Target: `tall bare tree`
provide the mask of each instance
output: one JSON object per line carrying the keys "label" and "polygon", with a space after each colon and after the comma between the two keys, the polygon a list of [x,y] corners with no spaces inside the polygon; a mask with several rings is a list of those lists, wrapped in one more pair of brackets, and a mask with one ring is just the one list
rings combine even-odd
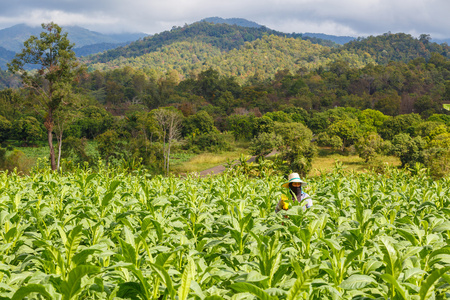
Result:
{"label": "tall bare tree", "polygon": [[180,135],[181,131],[182,118],[182,114],[177,110],[169,108],[160,108],[153,111],[154,116],[160,127],[162,132],[161,136],[163,144],[164,169],[167,176],[169,174],[170,158],[170,151],[172,142],[177,139]]}
{"label": "tall bare tree", "polygon": [[[56,171],[55,153],[53,143],[54,113],[64,104],[71,91],[72,84],[77,74],[80,69],[73,50],[74,44],[70,43],[67,37],[67,33],[62,33],[62,29],[57,24],[53,23],[42,24],[43,31],[39,37],[32,36],[24,42],[24,47],[21,52],[16,54],[15,58],[8,65],[8,69],[13,73],[20,74],[24,88],[29,89],[36,109],[44,118],[44,124],[47,130],[47,135],[50,153],[51,169]],[[29,71],[30,67],[38,69],[35,71]]]}

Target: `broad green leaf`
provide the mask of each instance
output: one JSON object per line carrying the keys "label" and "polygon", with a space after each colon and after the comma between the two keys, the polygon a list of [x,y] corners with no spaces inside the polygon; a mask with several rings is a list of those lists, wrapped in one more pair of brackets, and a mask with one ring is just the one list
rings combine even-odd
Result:
{"label": "broad green leaf", "polygon": [[404,272],[405,274],[404,279],[405,281],[412,277],[418,275],[422,275],[427,273],[423,270],[419,268],[411,268],[413,269],[409,269]]}
{"label": "broad green leaf", "polygon": [[319,267],[316,267],[301,273],[298,277],[296,281],[289,291],[286,299],[289,300],[293,300],[297,299],[298,295],[302,292],[310,288],[309,287],[309,286],[314,278],[319,272]]}
{"label": "broad green leaf", "polygon": [[91,274],[96,274],[101,272],[101,269],[99,267],[92,265],[80,265],[77,266],[69,272],[68,280],[62,283],[62,289],[65,300],[70,300],[81,291],[81,281],[84,276]]}
{"label": "broad green leaf", "polygon": [[375,279],[369,276],[365,275],[351,275],[351,276],[342,282],[339,286],[343,289],[348,290],[361,289],[372,283],[376,283]]}
{"label": "broad green leaf", "polygon": [[66,248],[66,255],[67,261],[71,261],[81,241],[82,237],[82,225],[78,225],[72,229],[67,238],[67,242],[65,246]]}
{"label": "broad green leaf", "polygon": [[72,257],[72,262],[76,265],[85,264],[87,259],[90,256],[88,255],[92,255],[95,253],[103,252],[101,250],[97,249],[85,249],[76,254]]}
{"label": "broad green leaf", "polygon": [[[251,271],[250,273],[246,274],[243,276],[241,277],[240,275],[238,278],[244,278],[244,281],[247,282],[258,282],[266,280],[266,279],[270,277],[266,276],[265,276],[260,273],[256,271]],[[237,279],[235,280],[238,281]]]}
{"label": "broad green leaf", "polygon": [[119,240],[118,238],[121,247],[122,253],[122,255],[126,262],[132,263],[135,266],[137,266],[137,254],[135,248],[130,244],[119,238]]}
{"label": "broad green leaf", "polygon": [[246,292],[256,296],[260,299],[263,300],[271,300],[275,299],[275,298],[271,296],[266,292],[258,287],[252,284],[243,282],[238,282],[240,283],[235,283],[230,286],[232,289],[238,292]]}
{"label": "broad green leaf", "polygon": [[444,268],[434,270],[422,283],[419,294],[421,300],[429,299],[430,295],[437,280],[439,280],[444,274],[450,270],[450,266],[446,266],[448,267],[442,267]]}
{"label": "broad green leaf", "polygon": [[116,180],[112,182],[111,183],[108,190],[109,190],[109,192],[113,193],[119,185],[120,185],[121,181]]}
{"label": "broad green leaf", "polygon": [[194,280],[193,281],[192,279],[190,288],[194,291],[195,295],[199,297],[201,299],[205,299],[205,296],[199,284]]}
{"label": "broad green leaf", "polygon": [[344,265],[346,268],[349,265],[362,253],[363,249],[364,248],[361,248],[354,251],[347,255]]}
{"label": "broad green leaf", "polygon": [[405,300],[408,300],[408,297],[407,292],[398,282],[391,274],[384,274],[380,276],[384,281],[392,285],[400,296]]}
{"label": "broad green leaf", "polygon": [[146,295],[142,289],[142,285],[136,282],[126,282],[124,283],[119,284],[119,290],[118,290],[116,295],[121,298],[125,298],[138,299],[137,297],[138,295],[142,297],[144,299],[146,299]]}
{"label": "broad green leaf", "polygon": [[27,296],[32,293],[37,293],[46,299],[52,300],[51,296],[43,285],[37,284],[29,284],[26,286],[20,287],[14,294],[11,300],[21,300],[23,299]]}
{"label": "broad green leaf", "polygon": [[103,197],[101,202],[102,208],[105,208],[109,203],[114,196],[114,193],[112,192],[105,194],[104,197]]}
{"label": "broad green leaf", "polygon": [[175,296],[175,289],[174,291],[172,280],[170,276],[166,270],[163,267],[156,264],[149,264],[158,275],[159,277],[166,286],[172,298],[176,297]]}
{"label": "broad green leaf", "polygon": [[403,229],[397,228],[397,232],[407,240],[414,246],[417,246],[419,243],[412,233],[409,231]]}
{"label": "broad green leaf", "polygon": [[188,262],[183,273],[181,281],[181,285],[178,290],[178,299],[183,300],[187,299],[189,292],[192,280],[195,275],[196,270],[195,267],[195,263],[193,259],[189,257],[188,258]]}
{"label": "broad green leaf", "polygon": [[433,228],[433,232],[437,232],[448,231],[450,230],[450,222],[446,221],[448,222],[445,222]]}

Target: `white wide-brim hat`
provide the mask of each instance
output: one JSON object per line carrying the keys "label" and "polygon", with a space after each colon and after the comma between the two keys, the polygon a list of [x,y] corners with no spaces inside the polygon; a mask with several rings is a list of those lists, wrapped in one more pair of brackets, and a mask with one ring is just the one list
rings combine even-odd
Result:
{"label": "white wide-brim hat", "polygon": [[296,182],[302,183],[301,184],[301,186],[303,186],[307,184],[306,182],[302,181],[298,173],[290,173],[288,177],[288,182],[285,183],[281,186],[287,188],[289,187],[289,183]]}

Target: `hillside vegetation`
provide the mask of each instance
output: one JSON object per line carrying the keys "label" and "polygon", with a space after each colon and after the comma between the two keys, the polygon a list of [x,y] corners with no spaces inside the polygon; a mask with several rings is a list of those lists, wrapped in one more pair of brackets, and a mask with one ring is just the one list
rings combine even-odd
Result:
{"label": "hillside vegetation", "polygon": [[241,82],[254,76],[263,79],[273,78],[276,72],[286,69],[292,72],[315,70],[337,60],[348,62],[351,67],[360,68],[368,64],[381,64],[385,65],[392,61],[406,63],[419,57],[427,59],[431,58],[432,53],[437,53],[448,58],[450,49],[447,45],[441,45],[430,42],[429,36],[423,35],[418,39],[403,33],[372,36],[352,41],[339,48],[336,44],[312,37],[303,36],[299,34],[285,34],[263,27],[247,27],[225,24],[214,24],[206,22],[199,22],[183,27],[175,27],[171,30],[142,39],[127,46],[107,51],[84,59],[90,70],[105,70],[127,66],[140,69],[155,69],[160,77],[169,71],[176,70],[182,78],[197,74],[211,67],[217,70],[221,74],[227,76],[237,76]]}
{"label": "hillside vegetation", "polygon": [[348,62],[350,66],[358,68],[375,61],[368,56],[361,56],[347,51],[333,52],[330,48],[299,39],[289,38],[271,35],[263,37],[252,42],[247,42],[238,49],[225,50],[194,38],[180,42],[173,43],[151,52],[137,57],[122,57],[103,63],[89,64],[89,70],[106,70],[125,66],[129,66],[139,69],[153,69],[162,75],[171,70],[175,70],[184,77],[193,74],[197,74],[212,67],[225,76],[236,76],[243,80],[256,74],[262,79],[271,79],[277,71],[286,69],[294,73],[301,69],[308,71],[312,70],[336,60],[342,60]]}

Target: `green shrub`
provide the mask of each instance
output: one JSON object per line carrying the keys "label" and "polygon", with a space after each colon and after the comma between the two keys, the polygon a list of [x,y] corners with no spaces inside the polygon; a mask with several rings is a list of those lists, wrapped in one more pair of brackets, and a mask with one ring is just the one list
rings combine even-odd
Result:
{"label": "green shrub", "polygon": [[8,139],[9,137],[10,132],[11,128],[11,122],[2,116],[0,114],[0,143]]}
{"label": "green shrub", "polygon": [[250,149],[252,154],[257,156],[257,161],[260,158],[265,156],[272,152],[272,150],[278,147],[279,147],[282,142],[282,138],[278,135],[274,133],[268,133],[265,132],[261,133],[251,141]]}
{"label": "green shrub", "polygon": [[216,132],[212,132],[210,133],[192,136],[188,139],[184,149],[192,151],[198,153],[206,151],[211,152],[216,152],[225,151],[230,149],[230,145],[227,141],[226,135]]}

